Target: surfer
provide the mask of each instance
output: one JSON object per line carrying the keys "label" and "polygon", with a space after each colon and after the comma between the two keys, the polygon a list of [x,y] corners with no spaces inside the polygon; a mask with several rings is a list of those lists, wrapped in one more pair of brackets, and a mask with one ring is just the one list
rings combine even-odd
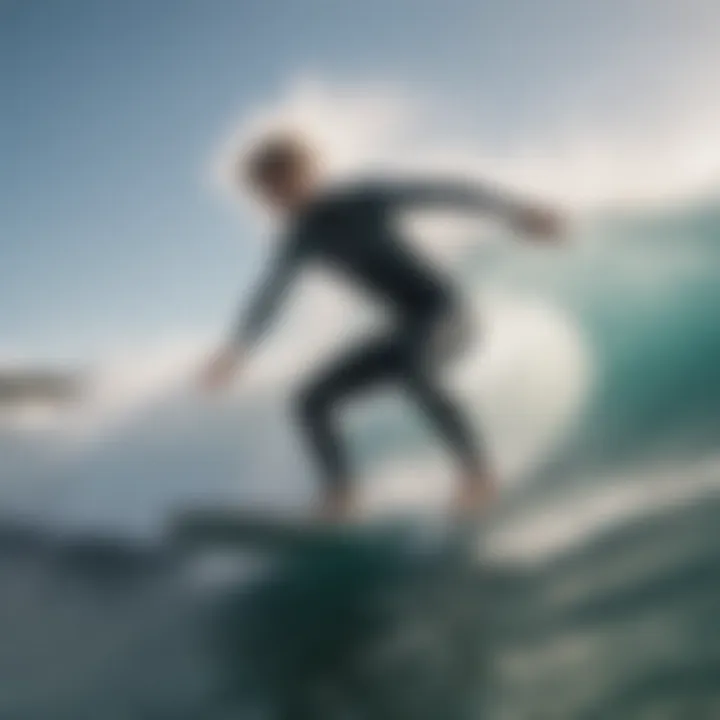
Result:
{"label": "surfer", "polygon": [[461,471],[454,505],[460,513],[475,513],[487,507],[495,495],[495,475],[486,454],[457,403],[442,389],[437,370],[460,344],[463,310],[452,283],[402,241],[392,222],[399,211],[412,206],[432,206],[487,213],[509,222],[514,228],[547,241],[561,232],[561,218],[555,212],[487,187],[461,182],[424,181],[366,182],[350,187],[325,188],[316,154],[303,140],[279,134],[256,145],[238,165],[238,182],[247,183],[260,200],[282,216],[287,225],[272,264],[227,344],[214,354],[202,372],[202,383],[211,390],[227,385],[244,364],[251,350],[269,328],[296,273],[307,262],[324,264],[381,301],[393,319],[392,328],[344,352],[302,389],[297,399],[297,418],[323,479],[321,513],[323,518],[342,519],[353,513],[353,492],[350,469],[339,431],[336,411],[343,402],[387,381],[401,384],[416,400],[455,459]]}

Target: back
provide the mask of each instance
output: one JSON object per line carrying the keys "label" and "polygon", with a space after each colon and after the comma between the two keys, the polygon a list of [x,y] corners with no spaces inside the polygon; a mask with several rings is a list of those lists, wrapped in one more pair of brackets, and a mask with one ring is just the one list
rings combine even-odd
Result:
{"label": "back", "polygon": [[353,283],[391,305],[393,309],[404,315],[443,310],[451,300],[452,292],[448,282],[430,263],[405,242],[396,228],[397,209],[391,193],[378,186],[368,184],[329,192],[322,196],[298,218],[296,229],[302,245],[314,256],[351,279]]}

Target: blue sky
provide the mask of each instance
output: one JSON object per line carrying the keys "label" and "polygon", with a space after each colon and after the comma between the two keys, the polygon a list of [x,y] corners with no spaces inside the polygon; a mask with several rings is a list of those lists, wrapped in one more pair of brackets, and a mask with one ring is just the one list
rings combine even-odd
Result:
{"label": "blue sky", "polygon": [[101,348],[173,333],[201,333],[226,326],[240,288],[257,267],[256,250],[245,240],[256,229],[228,210],[202,179],[209,155],[232,123],[304,72],[349,83],[373,78],[424,89],[441,112],[450,107],[458,130],[482,133],[497,143],[512,143],[542,128],[561,127],[604,112],[609,118],[654,103],[658,88],[686,81],[678,73],[711,66],[705,54],[714,44],[711,4],[695,0],[685,3],[614,0],[513,0],[509,1],[433,0],[153,0],[6,0],[0,3],[0,350],[34,358],[90,357]]}

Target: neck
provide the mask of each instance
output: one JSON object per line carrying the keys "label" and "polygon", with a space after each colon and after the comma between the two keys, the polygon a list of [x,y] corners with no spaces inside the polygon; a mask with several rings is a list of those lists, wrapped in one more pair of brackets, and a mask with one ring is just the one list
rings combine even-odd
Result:
{"label": "neck", "polygon": [[296,196],[291,203],[288,204],[288,214],[296,214],[301,212],[312,203],[318,193],[318,189],[315,185],[304,188]]}

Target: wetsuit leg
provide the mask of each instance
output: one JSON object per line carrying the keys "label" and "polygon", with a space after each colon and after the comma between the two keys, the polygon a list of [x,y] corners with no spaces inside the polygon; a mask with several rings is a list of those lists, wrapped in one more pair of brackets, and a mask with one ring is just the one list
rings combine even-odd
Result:
{"label": "wetsuit leg", "polygon": [[448,393],[442,388],[437,375],[437,363],[433,362],[428,352],[433,328],[430,323],[409,323],[390,336],[371,341],[352,349],[328,367],[300,393],[298,405],[300,421],[325,481],[335,487],[346,487],[350,477],[346,454],[340,436],[337,413],[341,404],[347,399],[372,386],[388,381],[403,384],[417,402],[464,471],[471,475],[481,476],[483,465],[482,456],[469,421]]}
{"label": "wetsuit leg", "polygon": [[482,477],[485,473],[483,456],[470,422],[457,403],[441,385],[434,372],[425,366],[412,362],[408,366],[405,376],[405,385],[444,442],[463,472],[470,477]]}
{"label": "wetsuit leg", "polygon": [[341,438],[337,414],[343,402],[351,396],[382,382],[395,380],[404,372],[405,352],[401,342],[394,336],[371,340],[351,349],[326,368],[300,392],[297,403],[299,422],[309,443],[312,452],[318,463],[321,474],[326,483],[333,487],[347,488],[350,477],[347,456]]}
{"label": "wetsuit leg", "polygon": [[423,412],[461,470],[470,477],[482,477],[486,470],[484,453],[470,420],[448,390],[442,384],[440,373],[443,366],[463,352],[468,345],[470,330],[463,308],[452,306],[447,310],[437,313],[421,314],[404,322],[397,336],[398,352],[400,356],[401,378],[406,390]]}

